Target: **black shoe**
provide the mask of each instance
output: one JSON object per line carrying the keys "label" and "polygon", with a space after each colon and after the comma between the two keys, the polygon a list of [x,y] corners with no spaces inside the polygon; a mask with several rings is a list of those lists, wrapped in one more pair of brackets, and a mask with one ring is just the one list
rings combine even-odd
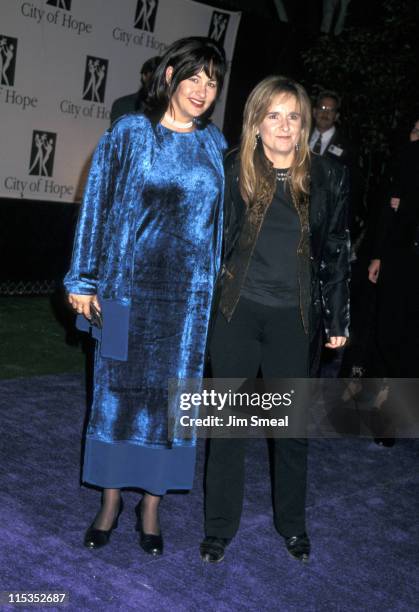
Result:
{"label": "black shoe", "polygon": [[97,549],[102,547],[108,544],[112,531],[118,527],[118,521],[123,509],[123,501],[121,497],[121,499],[118,513],[111,528],[108,530],[95,529],[93,521],[92,525],[87,529],[84,539],[84,546],[85,546],[91,549]]}
{"label": "black shoe", "polygon": [[135,529],[140,533],[140,545],[143,550],[148,554],[154,556],[163,555],[163,539],[162,534],[157,535],[153,534],[148,534],[144,533],[142,525],[142,499],[135,508],[136,517],[137,517],[136,525]]}
{"label": "black shoe", "polygon": [[215,537],[216,536],[206,536],[200,545],[200,551],[201,559],[206,562],[212,563],[216,563],[221,562],[224,558],[224,553],[227,546],[231,541],[231,539]]}
{"label": "black shoe", "polygon": [[379,446],[381,446],[389,448],[394,446],[395,444],[395,438],[393,437],[390,437],[386,438],[374,438],[374,442]]}
{"label": "black shoe", "polygon": [[284,537],[286,547],[288,552],[296,559],[302,562],[307,562],[309,558],[310,550],[310,541],[308,535],[304,532],[303,534],[296,536]]}

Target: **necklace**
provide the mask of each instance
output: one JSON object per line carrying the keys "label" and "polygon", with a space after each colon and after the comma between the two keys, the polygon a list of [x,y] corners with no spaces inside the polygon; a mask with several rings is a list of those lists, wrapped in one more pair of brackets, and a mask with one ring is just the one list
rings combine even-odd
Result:
{"label": "necklace", "polygon": [[181,122],[174,119],[166,112],[164,116],[164,119],[171,125],[180,129],[187,129],[193,126],[194,122],[192,119],[190,122]]}
{"label": "necklace", "polygon": [[276,169],[276,177],[277,181],[281,182],[285,182],[287,180],[288,176],[288,169]]}

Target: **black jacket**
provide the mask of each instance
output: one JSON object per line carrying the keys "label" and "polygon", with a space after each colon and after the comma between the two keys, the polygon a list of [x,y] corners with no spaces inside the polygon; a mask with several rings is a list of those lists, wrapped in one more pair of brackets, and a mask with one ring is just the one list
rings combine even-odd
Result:
{"label": "black jacket", "polygon": [[140,88],[137,92],[117,98],[113,103],[111,108],[110,121],[111,127],[117,119],[126,114],[143,112],[146,95],[144,88]]}
{"label": "black jacket", "polygon": [[359,151],[357,146],[349,140],[341,128],[335,126],[335,131],[327,147],[322,156],[324,158],[334,160],[348,167],[350,190],[348,212],[348,221],[352,242],[356,243],[359,236],[363,231],[367,213],[364,203],[365,179],[361,170],[359,157],[360,157]]}
{"label": "black jacket", "polygon": [[[393,170],[393,181],[387,190],[386,197],[379,218],[373,247],[372,258],[383,259],[394,256],[395,251],[408,254],[412,248],[418,249],[419,243],[419,140],[406,145],[396,158],[396,164]],[[393,197],[400,198],[400,204],[396,212],[391,208],[389,200]]]}
{"label": "black jacket", "polygon": [[[328,336],[348,336],[349,316],[349,297],[350,253],[349,232],[347,226],[348,188],[347,171],[345,167],[335,162],[314,155],[312,159],[310,196],[299,201],[292,195],[301,223],[301,240],[297,251],[300,291],[300,310],[305,331],[310,337],[310,356],[311,374],[316,376],[323,332]],[[247,214],[247,208],[239,193],[239,163],[235,154],[230,154],[225,163],[226,180],[225,203],[225,232],[223,265],[220,283],[219,307],[228,321],[232,318],[268,205],[257,219]]]}

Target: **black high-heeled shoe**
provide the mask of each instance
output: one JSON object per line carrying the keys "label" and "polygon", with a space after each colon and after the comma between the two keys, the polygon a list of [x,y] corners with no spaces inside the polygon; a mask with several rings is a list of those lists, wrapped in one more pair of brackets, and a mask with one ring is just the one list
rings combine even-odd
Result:
{"label": "black high-heeled shoe", "polygon": [[143,550],[148,554],[153,556],[157,556],[163,554],[163,538],[161,532],[159,535],[151,534],[147,534],[143,531],[142,520],[142,501],[141,499],[135,508],[135,512],[137,519],[135,529],[140,535],[140,545]]}
{"label": "black high-heeled shoe", "polygon": [[118,527],[119,518],[123,510],[123,501],[121,497],[120,503],[119,510],[117,515],[112,526],[109,530],[104,530],[98,529],[94,527],[94,521],[92,524],[87,530],[84,539],[84,546],[91,549],[97,549],[102,547],[108,544],[112,531]]}

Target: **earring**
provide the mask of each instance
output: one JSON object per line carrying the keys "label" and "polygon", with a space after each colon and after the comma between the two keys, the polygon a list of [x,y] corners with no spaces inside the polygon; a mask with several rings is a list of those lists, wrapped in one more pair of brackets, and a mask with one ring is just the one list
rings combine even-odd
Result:
{"label": "earring", "polygon": [[258,133],[256,133],[255,138],[254,145],[253,149],[255,150],[258,144],[260,138],[260,134]]}
{"label": "earring", "polygon": [[300,149],[300,145],[301,144],[297,143],[295,145],[295,150],[298,152]]}

